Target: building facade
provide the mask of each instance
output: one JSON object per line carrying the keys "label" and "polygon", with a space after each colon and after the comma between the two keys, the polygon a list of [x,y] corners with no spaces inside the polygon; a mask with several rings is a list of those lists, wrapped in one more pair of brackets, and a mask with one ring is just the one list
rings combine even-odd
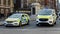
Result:
{"label": "building facade", "polygon": [[9,14],[13,12],[13,6],[14,8],[13,0],[0,0],[0,15],[2,16],[3,15],[5,17],[9,15]]}
{"label": "building facade", "polygon": [[26,1],[22,0],[16,0],[16,4],[15,2],[17,8],[28,8],[32,3],[36,3],[36,2],[40,3],[44,5],[44,0],[24,0]]}
{"label": "building facade", "polygon": [[22,0],[16,0],[16,4],[18,4],[17,7],[22,8],[29,8],[27,7],[31,5],[31,3],[36,3],[37,2],[44,6],[49,6],[47,7],[54,8],[56,4],[56,1],[58,0],[24,0],[26,1]]}
{"label": "building facade", "polygon": [[57,1],[59,0],[16,0],[15,7],[16,9],[14,10],[18,9],[18,10],[22,9],[20,10],[24,9],[22,10],[27,9],[25,10],[31,9],[31,4],[34,3],[40,3],[41,7],[54,9],[57,10]]}

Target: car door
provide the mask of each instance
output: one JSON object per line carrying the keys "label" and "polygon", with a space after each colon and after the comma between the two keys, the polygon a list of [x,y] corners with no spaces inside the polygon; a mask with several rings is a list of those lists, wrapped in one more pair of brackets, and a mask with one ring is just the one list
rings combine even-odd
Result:
{"label": "car door", "polygon": [[22,20],[21,18],[22,24],[26,24],[26,16],[24,15],[22,15]]}
{"label": "car door", "polygon": [[28,18],[29,20],[28,16],[29,15],[25,15],[26,20],[28,23]]}

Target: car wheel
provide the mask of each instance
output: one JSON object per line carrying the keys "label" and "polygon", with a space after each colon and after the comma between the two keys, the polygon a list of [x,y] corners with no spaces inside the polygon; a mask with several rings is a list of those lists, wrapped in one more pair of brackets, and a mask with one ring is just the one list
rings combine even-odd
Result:
{"label": "car wheel", "polygon": [[6,24],[5,27],[8,27]]}
{"label": "car wheel", "polygon": [[28,19],[27,25],[29,25],[29,21],[30,22]]}
{"label": "car wheel", "polygon": [[37,24],[35,25],[39,27],[40,25],[41,24]]}
{"label": "car wheel", "polygon": [[55,23],[50,26],[52,26],[56,25],[56,20]]}
{"label": "car wheel", "polygon": [[56,25],[56,21],[54,24]]}
{"label": "car wheel", "polygon": [[19,25],[20,27],[22,24],[20,20]]}
{"label": "car wheel", "polygon": [[49,23],[50,26],[54,26],[55,24],[50,25]]}

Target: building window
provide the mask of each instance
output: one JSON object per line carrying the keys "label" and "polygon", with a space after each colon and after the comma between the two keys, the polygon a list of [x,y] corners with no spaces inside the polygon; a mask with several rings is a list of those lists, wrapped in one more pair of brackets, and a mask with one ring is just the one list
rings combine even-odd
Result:
{"label": "building window", "polygon": [[10,0],[4,0],[4,5],[6,6],[10,6]]}
{"label": "building window", "polygon": [[27,8],[27,0],[26,0],[24,1],[23,2],[23,8]]}
{"label": "building window", "polygon": [[8,0],[8,4],[10,7],[10,2],[12,1]]}
{"label": "building window", "polygon": [[4,14],[4,9],[1,9],[1,14]]}
{"label": "building window", "polygon": [[6,7],[6,0],[4,0],[4,3],[3,3]]}

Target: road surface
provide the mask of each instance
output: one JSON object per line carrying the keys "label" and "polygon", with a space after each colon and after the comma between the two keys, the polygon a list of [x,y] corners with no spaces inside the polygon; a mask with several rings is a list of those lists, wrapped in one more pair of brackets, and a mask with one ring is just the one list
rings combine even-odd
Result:
{"label": "road surface", "polygon": [[56,25],[51,27],[49,26],[42,26],[38,27],[36,26],[36,22],[34,21],[30,21],[30,25],[26,25],[21,27],[8,27],[0,26],[0,34],[60,34],[60,24],[59,20],[57,20],[57,24]]}

